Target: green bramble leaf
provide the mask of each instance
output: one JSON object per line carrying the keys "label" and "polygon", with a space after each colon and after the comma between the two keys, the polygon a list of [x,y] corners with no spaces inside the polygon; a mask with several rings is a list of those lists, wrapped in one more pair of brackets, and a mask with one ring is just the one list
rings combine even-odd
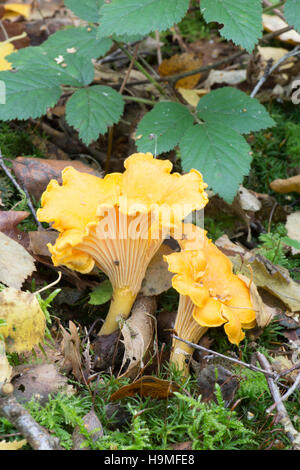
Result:
{"label": "green bramble leaf", "polygon": [[250,153],[251,150],[244,138],[235,131],[223,124],[222,126],[216,126],[212,123],[206,123],[191,127],[185,134],[180,143],[180,147],[183,171],[187,172],[193,168],[199,170],[203,175],[204,180],[213,191],[218,194],[228,202],[231,203],[245,175],[249,173],[251,160]]}
{"label": "green bramble leaf", "polygon": [[112,40],[108,38],[98,38],[98,28],[91,26],[89,27],[73,27],[63,30],[58,31],[50,36],[42,45],[43,48],[47,50],[48,53],[55,51],[53,55],[62,54],[63,56],[68,55],[68,50],[76,49],[75,55],[80,55],[90,59],[96,59],[105,55],[112,45]]}
{"label": "green bramble leaf", "polygon": [[258,40],[262,35],[262,4],[261,0],[201,0],[200,5],[201,12],[207,22],[217,22],[224,25],[220,30],[221,35],[228,40],[232,40],[235,44],[240,45],[251,53]]}
{"label": "green bramble leaf", "polygon": [[98,85],[76,91],[68,101],[66,108],[66,116],[67,122],[77,130],[78,130],[80,139],[87,145],[98,138],[100,134],[104,134],[107,130],[108,126],[118,122],[124,110],[124,102],[120,94],[111,88],[106,86]]}
{"label": "green bramble leaf", "polygon": [[61,94],[61,90],[59,80],[56,73],[51,70],[45,76],[45,71],[34,68],[26,70],[20,70],[15,72],[5,71],[0,73],[0,80],[4,82],[6,89],[6,104],[0,104],[0,120],[8,120],[19,119],[19,120],[39,117],[46,113],[47,109],[54,106],[57,102]]}
{"label": "green bramble leaf", "polygon": [[109,4],[104,4],[100,11],[100,25],[99,32],[102,37],[109,36],[114,33],[118,35],[130,35],[141,34],[144,36],[151,32],[156,30],[163,31],[171,27],[182,19],[186,13],[189,5],[189,0],[112,0]]}
{"label": "green bramble leaf", "polygon": [[260,104],[258,100],[250,97],[245,93],[237,89],[230,87],[225,87],[212,91],[201,99],[197,106],[197,115],[205,121],[217,125],[225,124],[238,132],[243,134],[260,130],[266,128],[274,126],[275,123],[266,110],[264,106]]}
{"label": "green bramble leaf", "polygon": [[99,22],[99,11],[103,4],[104,4],[104,0],[65,0],[65,4],[67,8],[74,12],[76,16],[80,18],[89,22],[95,22],[95,23]]}
{"label": "green bramble leaf", "polygon": [[89,294],[90,298],[88,302],[89,304],[94,305],[101,305],[107,302],[111,299],[113,292],[112,286],[110,280],[106,280],[102,282]]}
{"label": "green bramble leaf", "polygon": [[172,102],[160,102],[148,113],[143,118],[138,125],[136,133],[137,137],[143,136],[137,140],[137,147],[139,151],[155,153],[159,154],[167,151],[175,147],[188,129],[193,125],[194,119],[187,107],[181,104]]}
{"label": "green bramble leaf", "polygon": [[284,15],[289,25],[293,26],[300,34],[300,4],[299,0],[287,0],[284,7]]}

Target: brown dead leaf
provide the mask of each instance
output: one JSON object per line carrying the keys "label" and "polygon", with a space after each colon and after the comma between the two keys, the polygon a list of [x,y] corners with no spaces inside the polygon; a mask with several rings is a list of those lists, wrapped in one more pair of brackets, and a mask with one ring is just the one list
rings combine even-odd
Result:
{"label": "brown dead leaf", "polygon": [[0,233],[0,282],[1,282],[10,287],[21,288],[22,285],[25,279],[35,271],[34,259],[23,247],[23,246],[1,232]]}
{"label": "brown dead leaf", "polygon": [[79,161],[57,160],[48,160],[35,158],[17,157],[13,163],[13,170],[21,186],[26,188],[29,194],[35,198],[37,202],[45,190],[50,180],[55,179],[61,183],[61,171],[68,166],[72,166],[77,170],[86,173],[93,174],[100,177],[103,176],[99,172]]}
{"label": "brown dead leaf", "polygon": [[[287,216],[286,228],[288,237],[299,242],[300,244],[300,211],[297,211]],[[292,247],[291,246],[291,251],[293,255],[299,254],[300,250],[296,248]]]}
{"label": "brown dead leaf", "polygon": [[258,327],[263,328],[269,324],[274,316],[275,313],[273,309],[264,304],[255,284],[247,277],[240,274],[237,276],[242,280],[243,280],[250,290],[250,295],[252,304],[255,311],[256,321]]}
{"label": "brown dead leaf", "polygon": [[[263,26],[266,31],[270,32],[274,32],[284,28],[289,25],[282,19],[276,15],[272,15],[262,14],[263,22]],[[292,30],[285,33],[279,35],[278,38],[283,42],[295,45],[298,45],[300,42],[300,34],[295,31],[296,30]]]}
{"label": "brown dead leaf", "polygon": [[[202,66],[202,53],[186,53],[181,54],[177,54],[168,59],[163,60],[158,69],[159,73],[161,77],[167,77],[192,70],[198,68]],[[183,78],[177,81],[175,87],[180,88],[193,89],[197,84],[201,78],[201,74],[196,74],[185,78]]]}
{"label": "brown dead leaf", "polygon": [[[276,356],[272,363],[272,368],[278,373],[280,373],[287,370],[287,369],[291,369],[295,364],[286,356],[280,355],[282,356]],[[299,373],[299,369],[297,369],[292,371],[284,377],[289,382],[293,384]]]}
{"label": "brown dead leaf", "polygon": [[288,270],[280,266],[275,266],[268,260],[262,256],[246,250],[240,246],[236,245],[230,241],[226,234],[216,240],[216,245],[230,258],[237,272],[246,276],[254,282],[257,287],[261,287],[268,291],[281,300],[292,312],[296,312],[300,311],[300,284],[296,283],[290,276]]}
{"label": "brown dead leaf", "polygon": [[29,237],[27,232],[19,230],[17,227],[19,224],[29,216],[29,212],[25,211],[16,211],[10,210],[12,211],[0,211],[0,231],[12,239],[21,244],[24,248],[28,249],[29,245]]}
{"label": "brown dead leaf", "polygon": [[162,399],[167,398],[172,395],[175,391],[179,391],[180,387],[175,383],[170,382],[167,380],[163,380],[153,376],[143,376],[143,377],[129,385],[124,386],[111,395],[110,401],[118,400],[138,394],[143,397],[149,396],[153,398]]}
{"label": "brown dead leaf", "polygon": [[163,256],[174,252],[167,244],[163,244],[154,256],[149,264],[146,272],[145,277],[142,283],[141,292],[143,295],[148,296],[158,295],[172,287],[172,279],[173,275],[168,269],[168,264],[164,261]]}
{"label": "brown dead leaf", "polygon": [[83,381],[82,370],[82,364],[80,350],[80,340],[76,326],[72,321],[69,321],[69,327],[70,333],[68,332],[60,325],[63,337],[61,345],[62,352],[64,356],[64,363],[63,367],[67,370],[72,371],[75,378],[79,381]]}
{"label": "brown dead leaf", "polygon": [[6,355],[5,342],[0,339],[0,392],[2,388],[2,387],[5,383],[10,382],[11,377],[12,373],[12,368],[9,363]]}
{"label": "brown dead leaf", "polygon": [[51,364],[22,365],[14,368],[14,377],[12,381],[14,388],[14,396],[20,401],[25,402],[30,401],[33,397],[43,405],[49,400],[49,394],[53,395],[63,391],[65,393],[74,393],[73,388],[68,385],[67,377],[59,373],[55,365],[50,363]]}
{"label": "brown dead leaf", "polygon": [[40,231],[29,232],[30,249],[33,254],[42,256],[46,256],[50,257],[51,255],[46,244],[50,243],[54,245],[59,233],[55,231],[51,230],[42,230]]}
{"label": "brown dead leaf", "polygon": [[[91,411],[83,417],[84,426],[87,432],[91,435],[93,442],[98,441],[103,435],[103,430],[102,425],[93,408]],[[72,436],[73,446],[72,450],[91,450],[88,446],[83,445],[87,438],[80,432],[80,427],[76,426],[73,432]]]}
{"label": "brown dead leaf", "polygon": [[123,359],[121,369],[130,362],[125,372],[120,376],[125,377],[135,378],[144,365],[145,356],[152,343],[154,328],[154,320],[153,316],[156,308],[156,301],[154,297],[139,297],[136,301],[133,307],[131,315],[129,319],[122,324],[121,331],[125,350]]}
{"label": "brown dead leaf", "polygon": [[[25,24],[20,22],[1,21],[3,25],[4,30],[3,30],[0,27],[0,41],[5,41],[7,36],[3,33],[5,29],[5,31],[9,39],[23,34],[25,30]],[[30,40],[28,36],[26,36],[12,42],[12,43],[16,49],[20,49],[26,47],[30,45]]]}
{"label": "brown dead leaf", "polygon": [[239,386],[239,381],[230,371],[219,365],[210,364],[201,369],[197,378],[198,391],[203,401],[206,402],[213,400],[217,403],[217,399],[215,393],[215,387],[216,383],[220,386],[222,395],[226,405],[227,406],[233,401],[235,394]]}

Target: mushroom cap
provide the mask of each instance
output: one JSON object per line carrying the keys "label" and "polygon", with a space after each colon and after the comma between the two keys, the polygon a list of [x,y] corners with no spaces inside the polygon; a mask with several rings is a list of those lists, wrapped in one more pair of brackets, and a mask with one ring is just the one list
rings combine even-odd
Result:
{"label": "mushroom cap", "polygon": [[35,295],[30,293],[23,292],[13,288],[5,288],[0,294],[0,318],[5,320],[6,324],[0,327],[0,333],[3,337],[6,345],[6,350],[10,353],[15,352],[19,353],[29,351],[43,340],[45,331],[46,323],[45,316]]}
{"label": "mushroom cap", "polygon": [[[107,212],[115,210],[116,216],[121,213],[137,220],[137,226],[145,223],[137,219],[143,214],[150,215],[150,225],[146,235],[148,239],[164,238],[169,228],[181,225],[183,218],[194,210],[203,208],[208,200],[205,190],[206,185],[203,181],[202,176],[197,170],[191,170],[188,174],[182,175],[176,173],[170,174],[173,165],[170,161],[155,159],[151,153],[136,153],[127,158],[124,163],[125,169],[124,173],[113,173],[106,176],[102,179],[90,174],[82,173],[71,167],[65,168],[62,173],[62,186],[56,180],[52,180],[49,184],[41,199],[42,208],[37,211],[38,221],[52,223],[54,228],[61,232],[54,246],[48,245],[54,265],[64,264],[71,269],[84,273],[88,273],[93,269],[95,262],[94,250],[96,236],[101,243],[101,230],[95,230],[97,224],[104,219]],[[111,227],[115,226],[116,240],[116,246],[114,250],[118,255],[118,231],[121,230],[118,221],[113,221],[110,213],[109,223]]]}
{"label": "mushroom cap", "polygon": [[197,229],[196,234],[198,238],[199,250],[188,250],[195,247],[196,241],[185,239],[179,242],[182,248],[181,252],[165,256],[164,259],[168,262],[170,271],[176,273],[172,280],[172,285],[180,294],[189,296],[194,304],[193,317],[198,324],[204,327],[216,327],[225,324],[224,328],[230,342],[238,345],[245,335],[241,328],[252,328],[255,320],[255,314],[251,301],[249,289],[243,281],[233,274],[231,261],[207,238],[202,229]]}

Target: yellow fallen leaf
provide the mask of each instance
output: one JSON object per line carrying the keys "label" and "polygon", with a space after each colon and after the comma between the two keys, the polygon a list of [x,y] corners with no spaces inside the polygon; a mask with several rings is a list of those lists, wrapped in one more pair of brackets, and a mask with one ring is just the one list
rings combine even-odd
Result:
{"label": "yellow fallen leaf", "polygon": [[9,4],[4,5],[5,11],[4,16],[3,14],[2,20],[7,19],[11,20],[21,15],[22,16],[26,18],[29,18],[30,11],[32,7],[28,4],[11,3]]}
{"label": "yellow fallen leaf", "polygon": [[6,60],[7,55],[8,56],[15,51],[14,45],[8,42],[3,42],[1,43],[0,44],[0,71],[8,70],[11,69],[11,63]]}
{"label": "yellow fallen leaf", "polygon": [[[262,15],[263,21],[263,26],[265,30],[269,32],[273,32],[277,31],[286,27],[288,27],[288,24],[283,20],[279,17],[275,15],[268,15],[264,14]],[[295,31],[296,30],[292,30],[285,33],[279,35],[278,38],[283,42],[284,42],[295,45],[300,44],[300,34]]]}
{"label": "yellow fallen leaf", "polygon": [[0,441],[0,451],[5,450],[18,450],[28,443],[27,442],[24,438],[23,440],[17,441],[6,442],[5,440]]}
{"label": "yellow fallen leaf", "polygon": [[[163,60],[159,67],[159,73],[161,77],[165,77],[174,75],[196,69],[202,65],[202,57],[200,54],[190,53],[185,53],[181,54],[177,54],[168,59]],[[177,88],[182,87],[180,88],[192,89],[196,86],[199,81],[202,75],[199,73],[181,79],[177,81],[175,87]]]}
{"label": "yellow fallen leaf", "polygon": [[10,381],[11,376],[12,372],[12,369],[8,361],[5,350],[5,343],[0,338],[0,390],[2,387],[2,385]]}
{"label": "yellow fallen leaf", "polygon": [[[273,60],[273,63],[275,63],[279,60],[285,55],[289,52],[287,49],[276,47],[264,47],[258,46],[258,52],[261,58],[264,63],[264,68],[269,60]],[[294,66],[296,60],[295,57],[290,57],[290,58],[286,60],[288,61],[280,66],[281,70],[283,69],[287,69]]]}
{"label": "yellow fallen leaf", "polygon": [[6,288],[0,294],[0,316],[7,323],[0,327],[0,333],[3,337],[6,344],[6,348],[9,353],[14,352],[22,352],[29,351],[43,340],[45,331],[45,316],[35,295],[12,288]]}
{"label": "yellow fallen leaf", "polygon": [[196,107],[201,97],[202,96],[206,95],[209,91],[207,89],[203,89],[191,90],[179,87],[177,90],[188,104],[194,107]]}

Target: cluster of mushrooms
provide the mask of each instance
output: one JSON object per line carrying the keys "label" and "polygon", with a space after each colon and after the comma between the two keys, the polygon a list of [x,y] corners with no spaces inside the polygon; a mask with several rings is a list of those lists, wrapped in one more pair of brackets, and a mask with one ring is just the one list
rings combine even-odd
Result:
{"label": "cluster of mushrooms", "polygon": [[[206,232],[192,224],[186,224],[182,221],[193,211],[203,209],[208,201],[202,174],[192,169],[188,174],[171,173],[172,163],[168,160],[158,160],[149,153],[135,153],[124,161],[124,173],[111,173],[102,178],[79,172],[72,167],[65,168],[62,173],[62,186],[55,179],[50,182],[41,199],[42,208],[38,210],[38,221],[51,223],[53,228],[60,232],[55,245],[48,245],[55,266],[62,265],[82,273],[90,273],[95,265],[108,276],[113,288],[113,294],[109,311],[99,334],[107,335],[118,329],[120,318],[127,319],[139,291],[149,263],[166,238],[176,238],[182,250],[163,257],[173,275],[172,286],[181,294],[174,329],[178,337],[196,344],[208,328],[223,325],[230,343],[238,344],[245,337],[243,330],[255,326],[255,316],[248,287],[239,277],[232,273],[232,263],[206,236]],[[186,371],[186,358],[193,353],[193,349],[174,338],[170,360],[180,369]]]}

